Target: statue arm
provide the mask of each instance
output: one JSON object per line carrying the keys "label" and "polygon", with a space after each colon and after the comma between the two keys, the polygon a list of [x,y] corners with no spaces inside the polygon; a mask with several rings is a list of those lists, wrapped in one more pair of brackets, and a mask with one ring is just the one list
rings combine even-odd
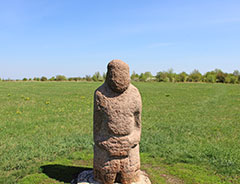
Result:
{"label": "statue arm", "polygon": [[135,147],[138,143],[139,145],[141,134],[141,112],[139,111],[137,111],[134,113],[135,123],[134,129],[129,136],[130,144],[131,142],[131,147]]}
{"label": "statue arm", "polygon": [[134,117],[134,128],[133,132],[129,135],[129,138],[131,143],[131,147],[135,147],[138,143],[139,144],[141,136],[141,126],[142,128],[141,121],[142,105],[141,97],[139,91],[138,93],[138,89],[135,97],[136,100],[135,102],[137,105],[135,107],[133,115]]}
{"label": "statue arm", "polygon": [[102,122],[102,114],[100,110],[99,103],[99,99],[97,94],[95,91],[94,98],[94,108],[93,119],[94,123],[93,124],[94,138],[94,142],[97,143],[100,141],[101,140],[99,140],[101,136],[100,135],[101,126]]}

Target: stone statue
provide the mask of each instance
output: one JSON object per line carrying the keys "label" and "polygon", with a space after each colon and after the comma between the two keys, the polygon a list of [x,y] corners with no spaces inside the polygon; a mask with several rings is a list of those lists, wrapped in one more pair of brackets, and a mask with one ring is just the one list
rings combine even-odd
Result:
{"label": "stone statue", "polygon": [[151,183],[148,177],[144,172],[140,171],[140,166],[139,145],[141,133],[141,115],[142,105],[140,93],[137,88],[130,84],[129,66],[121,60],[113,60],[108,65],[108,69],[106,79],[103,85],[102,85],[95,91],[94,98],[94,161],[93,170],[86,170],[80,173],[77,178],[70,183],[75,184],[111,184],[115,183],[130,184],[151,184]]}
{"label": "stone statue", "polygon": [[104,184],[113,184],[115,181],[123,184],[128,184],[139,181],[141,173],[140,166],[139,145],[141,133],[141,115],[142,105],[140,93],[137,88],[130,84],[129,66],[121,60],[112,60],[108,65],[108,69],[105,83],[96,90],[94,96],[94,169],[94,180]]}

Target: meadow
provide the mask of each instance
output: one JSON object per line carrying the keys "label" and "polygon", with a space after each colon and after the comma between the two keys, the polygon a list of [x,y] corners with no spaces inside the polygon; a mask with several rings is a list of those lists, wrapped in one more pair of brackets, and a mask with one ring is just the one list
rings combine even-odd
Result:
{"label": "meadow", "polygon": [[[141,149],[141,168],[148,173],[153,184],[173,183],[206,184],[222,184],[240,183],[240,85],[224,84],[184,83],[135,82],[134,84],[140,91],[143,103]],[[82,169],[92,168],[93,148],[92,132],[93,126],[93,91],[102,84],[98,82],[0,82],[0,183],[40,184],[55,183],[69,183]]]}

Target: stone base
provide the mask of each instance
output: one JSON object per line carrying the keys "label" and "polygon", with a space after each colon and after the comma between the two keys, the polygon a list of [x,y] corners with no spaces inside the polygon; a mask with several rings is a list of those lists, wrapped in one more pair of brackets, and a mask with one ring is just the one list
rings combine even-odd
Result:
{"label": "stone base", "polygon": [[[74,181],[70,182],[73,184],[102,184],[94,180],[93,171],[94,170],[86,170],[82,172],[78,175],[78,178]],[[151,184],[151,182],[148,177],[147,174],[142,171],[141,170],[140,181],[131,183],[132,184]],[[119,183],[114,183],[117,184],[121,184]]]}

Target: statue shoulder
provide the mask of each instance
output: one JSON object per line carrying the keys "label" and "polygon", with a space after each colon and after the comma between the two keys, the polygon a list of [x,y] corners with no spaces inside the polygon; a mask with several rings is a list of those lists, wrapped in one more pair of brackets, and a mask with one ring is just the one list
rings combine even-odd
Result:
{"label": "statue shoulder", "polygon": [[136,96],[140,96],[140,92],[139,91],[134,85],[130,84],[129,88],[129,92],[134,95]]}
{"label": "statue shoulder", "polygon": [[105,94],[106,92],[106,85],[104,82],[102,85],[95,90],[94,95],[95,96],[101,96]]}

